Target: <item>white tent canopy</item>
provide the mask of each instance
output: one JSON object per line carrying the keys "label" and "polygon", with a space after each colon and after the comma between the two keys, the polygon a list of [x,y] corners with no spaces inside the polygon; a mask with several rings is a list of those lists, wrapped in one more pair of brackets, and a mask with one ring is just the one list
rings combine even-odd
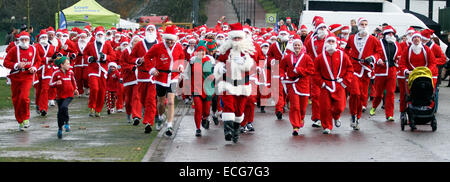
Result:
{"label": "white tent canopy", "polygon": [[117,27],[115,28],[131,29],[133,29],[133,31],[137,29],[139,29],[140,25],[137,23],[136,23],[122,19],[120,19],[120,21]]}

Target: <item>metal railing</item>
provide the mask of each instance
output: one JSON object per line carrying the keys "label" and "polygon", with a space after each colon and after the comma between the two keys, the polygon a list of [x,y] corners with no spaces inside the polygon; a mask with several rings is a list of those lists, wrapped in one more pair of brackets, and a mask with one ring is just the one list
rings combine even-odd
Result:
{"label": "metal railing", "polygon": [[256,0],[231,0],[231,5],[232,3],[233,8],[236,13],[238,20],[241,24],[244,24],[247,20],[248,18],[251,22],[250,25],[253,26],[254,26],[256,18]]}

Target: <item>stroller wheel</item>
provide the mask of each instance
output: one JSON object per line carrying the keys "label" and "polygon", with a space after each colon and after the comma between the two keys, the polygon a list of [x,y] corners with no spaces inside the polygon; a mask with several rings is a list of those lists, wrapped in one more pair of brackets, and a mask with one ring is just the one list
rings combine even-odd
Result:
{"label": "stroller wheel", "polygon": [[417,129],[415,125],[413,120],[410,120],[410,125],[409,123],[411,130],[412,131],[413,131]]}
{"label": "stroller wheel", "polygon": [[431,123],[432,131],[435,132],[437,128],[437,122],[435,118]]}

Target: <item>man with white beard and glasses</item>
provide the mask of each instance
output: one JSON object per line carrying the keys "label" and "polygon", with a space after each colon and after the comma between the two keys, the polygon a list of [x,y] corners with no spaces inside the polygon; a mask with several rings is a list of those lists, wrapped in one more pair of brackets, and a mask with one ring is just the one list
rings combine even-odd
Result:
{"label": "man with white beard and glasses", "polygon": [[75,57],[73,69],[75,76],[75,77],[77,84],[78,91],[80,95],[85,93],[85,89],[89,89],[88,80],[89,79],[87,70],[88,62],[83,57],[83,52],[90,40],[89,39],[88,34],[86,31],[82,31],[79,36],[80,36],[78,40],[75,44],[75,49],[77,53],[76,57]]}

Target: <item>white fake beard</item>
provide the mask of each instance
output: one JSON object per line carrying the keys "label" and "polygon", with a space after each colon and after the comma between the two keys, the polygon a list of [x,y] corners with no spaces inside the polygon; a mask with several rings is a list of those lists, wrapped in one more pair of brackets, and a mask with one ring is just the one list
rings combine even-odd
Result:
{"label": "white fake beard", "polygon": [[106,36],[106,40],[112,40],[112,36]]}
{"label": "white fake beard", "polygon": [[105,44],[105,40],[106,42],[104,35],[102,38],[96,37],[96,41],[103,44],[104,42]]}
{"label": "white fake beard", "polygon": [[388,36],[385,37],[386,41],[387,41],[391,43],[394,43],[396,40],[397,39],[393,36],[386,35]]}
{"label": "white fake beard", "polygon": [[423,48],[422,44],[419,43],[418,45],[412,44],[411,47],[413,51],[416,55],[420,54],[421,50],[422,52],[422,46]]}
{"label": "white fake beard", "polygon": [[369,28],[369,27],[362,28],[358,26],[358,30],[361,36],[362,35],[369,35],[369,30],[368,32]]}
{"label": "white fake beard", "polygon": [[55,37],[53,40],[50,40],[51,44],[56,47],[57,45],[58,47],[58,41]]}
{"label": "white fake beard", "polygon": [[78,42],[81,50],[84,50],[85,46],[86,48],[87,42],[87,41],[82,39],[78,39],[80,40]]}
{"label": "white fake beard", "polygon": [[48,45],[48,38],[43,39],[45,38],[41,38],[39,42],[41,45],[46,46]]}
{"label": "white fake beard", "polygon": [[116,43],[120,43],[120,39],[117,39],[116,37],[115,42]]}
{"label": "white fake beard", "polygon": [[328,31],[324,30],[318,30],[318,36],[320,39],[324,39],[328,34]]}
{"label": "white fake beard", "polygon": [[280,40],[283,42],[288,42],[289,40],[289,35],[285,35],[287,36],[279,36]]}
{"label": "white fake beard", "polygon": [[23,43],[24,42],[20,42],[19,45],[20,48],[24,49],[28,49],[30,44],[29,42]]}
{"label": "white fake beard", "polygon": [[231,48],[234,50],[238,51],[242,53],[248,53],[252,55],[255,50],[255,48],[252,42],[253,41],[246,40],[244,39],[240,41],[231,41]]}
{"label": "white fake beard", "polygon": [[342,48],[345,48],[347,44],[346,42],[341,42],[340,45]]}
{"label": "white fake beard", "polygon": [[66,45],[65,44],[68,39],[69,38],[63,38],[63,36],[60,40],[62,45]]}
{"label": "white fake beard", "polygon": [[224,39],[220,40],[216,39],[216,42],[218,46],[222,45],[225,41]]}
{"label": "white fake beard", "polygon": [[157,36],[155,32],[151,33],[148,31],[145,33],[145,40],[147,40],[147,42],[154,42],[155,41]]}
{"label": "white fake beard", "polygon": [[335,44],[327,44],[329,43],[325,44],[325,50],[330,54],[332,54],[337,51],[337,46],[336,42]]}

